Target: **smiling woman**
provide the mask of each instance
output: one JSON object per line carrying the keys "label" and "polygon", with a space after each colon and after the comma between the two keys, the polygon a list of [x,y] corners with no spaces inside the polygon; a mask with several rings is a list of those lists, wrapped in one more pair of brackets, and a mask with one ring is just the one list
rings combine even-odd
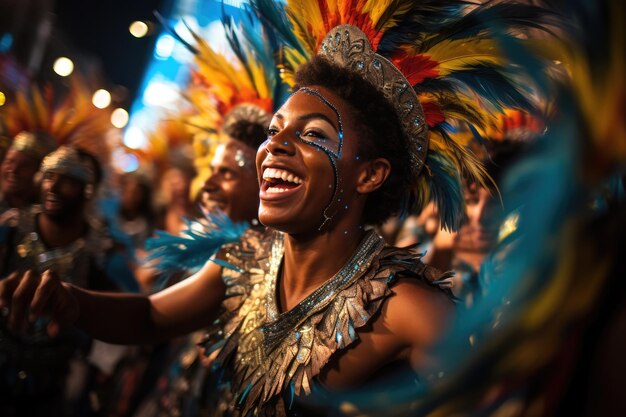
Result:
{"label": "smiling woman", "polygon": [[[267,0],[251,2],[264,21],[277,23],[275,35],[285,41],[282,77],[298,82],[295,91],[275,113],[269,126],[267,139],[256,154],[256,167],[260,182],[259,219],[268,229],[247,231],[239,241],[222,246],[215,263],[207,262],[197,274],[153,296],[123,297],[84,291],[50,277],[46,289],[59,295],[53,301],[27,297],[11,308],[11,323],[21,323],[24,303],[29,303],[34,314],[48,313],[58,320],[73,322],[100,339],[118,343],[138,343],[159,340],[211,325],[205,348],[215,368],[220,368],[216,411],[235,416],[281,416],[309,411],[316,416],[329,410],[305,410],[314,402],[305,397],[327,391],[338,392],[377,383],[399,369],[411,378],[407,388],[414,391],[418,374],[423,382],[435,377],[437,368],[430,351],[444,331],[453,309],[448,276],[422,263],[419,255],[410,249],[390,248],[369,226],[405,209],[418,209],[432,199],[436,202],[445,227],[456,228],[461,217],[462,194],[459,170],[466,170],[481,182],[483,171],[473,156],[449,133],[449,121],[490,123],[491,113],[480,113],[476,95],[486,103],[510,100],[530,104],[498,68],[489,67],[476,74],[463,58],[469,43],[481,50],[480,64],[507,63],[497,50],[483,43],[496,33],[478,14],[488,14],[495,27],[504,28],[512,22],[519,26],[518,15],[491,2],[468,11],[464,1],[443,1],[437,5],[412,2],[401,8],[394,1],[310,1],[282,4]],[[481,33],[480,39],[453,37],[464,46],[450,49],[446,33]],[[11,304],[15,283],[13,279],[0,285],[3,303]],[[232,172],[216,165],[215,173],[232,179]],[[455,59],[455,52],[462,56],[448,68],[443,62]],[[102,319],[104,311],[108,321],[119,323],[114,329]],[[458,72],[465,72],[454,80],[442,78]],[[495,78],[499,88],[483,88]],[[523,9],[541,16],[541,9]],[[38,286],[36,279],[28,277],[33,288]],[[424,27],[415,28],[414,22],[424,22]],[[445,43],[445,53],[435,48]],[[439,51],[442,63],[434,61]]]}

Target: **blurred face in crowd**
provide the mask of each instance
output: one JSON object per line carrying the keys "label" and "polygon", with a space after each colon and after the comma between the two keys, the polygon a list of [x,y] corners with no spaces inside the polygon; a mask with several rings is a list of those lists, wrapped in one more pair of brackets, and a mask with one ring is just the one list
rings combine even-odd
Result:
{"label": "blurred face in crowd", "polygon": [[59,220],[66,220],[80,216],[88,197],[86,196],[84,183],[70,176],[48,171],[44,173],[41,185],[41,201],[43,212],[51,218]]}
{"label": "blurred face in crowd", "polygon": [[497,192],[482,187],[476,184],[470,184],[465,187],[464,193],[466,208],[467,220],[460,228],[458,238],[458,249],[468,251],[483,253],[487,253],[492,248],[496,241],[497,237],[499,224],[501,220],[503,212]]}
{"label": "blurred face in crowd", "polygon": [[124,213],[136,213],[144,207],[144,202],[148,197],[146,188],[139,179],[131,176],[126,176],[121,183],[121,208]]}
{"label": "blurred face in crowd", "polygon": [[177,168],[173,168],[166,172],[162,181],[162,185],[166,198],[169,203],[185,204],[189,202],[191,178],[182,170]]}
{"label": "blurred face in crowd", "polygon": [[211,163],[211,174],[204,184],[202,191],[202,205],[208,210],[218,209],[224,212],[235,222],[256,220],[259,203],[259,189],[255,164],[255,158],[256,150],[237,140],[229,139],[226,143],[219,146]]}
{"label": "blurred face in crowd", "polygon": [[36,186],[34,181],[34,177],[38,170],[39,166],[39,162],[34,159],[23,152],[14,149],[10,149],[7,154],[1,165],[2,191],[6,194],[12,194],[21,193],[27,195],[36,195]]}

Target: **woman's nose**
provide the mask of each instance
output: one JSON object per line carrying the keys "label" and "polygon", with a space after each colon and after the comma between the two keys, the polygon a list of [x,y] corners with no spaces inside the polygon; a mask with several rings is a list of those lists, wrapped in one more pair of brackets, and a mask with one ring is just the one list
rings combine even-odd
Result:
{"label": "woman's nose", "polygon": [[265,146],[266,151],[274,155],[291,155],[295,154],[295,147],[294,142],[299,132],[293,132],[289,129],[284,129],[276,134],[269,138]]}

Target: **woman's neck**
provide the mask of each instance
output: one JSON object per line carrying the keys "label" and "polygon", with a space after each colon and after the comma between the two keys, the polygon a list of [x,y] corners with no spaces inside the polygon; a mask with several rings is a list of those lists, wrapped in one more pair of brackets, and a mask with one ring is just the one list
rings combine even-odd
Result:
{"label": "woman's neck", "polygon": [[278,287],[280,303],[282,311],[288,311],[331,278],[341,269],[354,253],[365,234],[364,228],[356,226],[350,228],[337,227],[327,232],[321,232],[308,237],[289,235],[285,235],[285,249],[282,273],[282,278]]}

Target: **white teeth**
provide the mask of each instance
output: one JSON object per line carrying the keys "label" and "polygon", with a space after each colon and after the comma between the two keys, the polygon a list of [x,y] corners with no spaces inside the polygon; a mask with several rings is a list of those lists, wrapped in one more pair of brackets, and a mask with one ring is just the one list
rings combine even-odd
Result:
{"label": "white teeth", "polygon": [[268,193],[282,193],[288,190],[286,189],[285,189],[277,187],[270,187],[265,191]]}
{"label": "white teeth", "polygon": [[301,178],[294,174],[282,169],[266,168],[263,173],[263,180],[276,179],[280,179],[280,180],[297,184],[301,184],[303,181]]}

